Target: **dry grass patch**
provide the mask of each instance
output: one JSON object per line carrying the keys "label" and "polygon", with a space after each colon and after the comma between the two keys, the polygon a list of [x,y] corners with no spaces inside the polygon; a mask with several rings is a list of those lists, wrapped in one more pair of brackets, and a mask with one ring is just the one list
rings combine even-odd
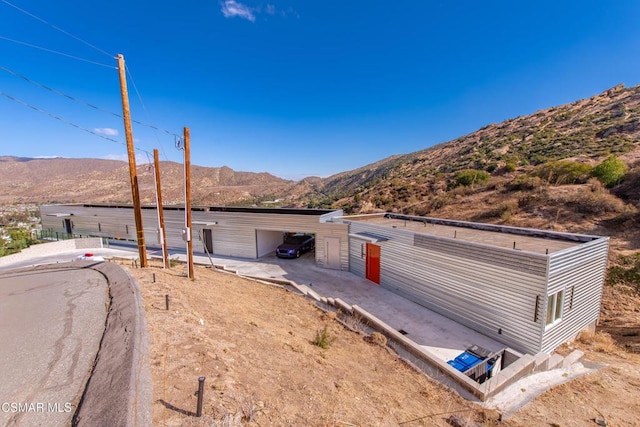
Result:
{"label": "dry grass patch", "polygon": [[374,332],[365,338],[369,341],[369,342],[383,346],[387,346],[387,339],[382,333],[378,332]]}
{"label": "dry grass patch", "polygon": [[615,340],[607,332],[592,332],[584,331],[577,337],[576,341],[588,347],[590,350],[607,354],[619,355],[623,353],[622,349],[617,345]]}
{"label": "dry grass patch", "polygon": [[[385,347],[370,344],[362,332],[350,330],[335,313],[325,313],[309,300],[280,288],[262,284],[207,269],[196,268],[196,281],[191,281],[176,271],[163,272],[157,269],[133,269],[132,274],[140,282],[151,339],[151,367],[154,384],[153,425],[171,426],[192,425],[292,425],[299,426],[367,425],[390,426],[402,425],[421,426],[447,426],[446,418],[453,413],[468,412],[472,420],[476,410],[452,391],[416,371]],[[197,379],[200,375],[206,377],[202,419],[195,419]],[[170,311],[164,309],[164,294],[171,294]],[[157,278],[156,284],[151,278],[154,272]]]}

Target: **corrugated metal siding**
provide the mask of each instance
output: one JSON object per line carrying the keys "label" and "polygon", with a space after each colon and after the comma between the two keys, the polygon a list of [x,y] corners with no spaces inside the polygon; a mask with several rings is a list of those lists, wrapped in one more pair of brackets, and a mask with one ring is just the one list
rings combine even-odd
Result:
{"label": "corrugated metal siding", "polygon": [[326,245],[325,244],[325,238],[330,237],[335,237],[340,239],[340,270],[349,271],[349,250],[348,227],[346,224],[336,223],[324,223],[321,228],[316,231],[316,262],[319,266],[324,267],[326,257],[325,256]]}
{"label": "corrugated metal siding", "polygon": [[[536,353],[540,347],[542,318],[534,322],[536,296],[544,295],[547,264],[547,256],[485,246],[454,240],[421,235],[416,240],[415,233],[401,230],[391,229],[355,221],[350,223],[350,233],[367,232],[388,237],[389,241],[376,242],[381,248],[381,285],[415,302],[444,315],[523,352]],[[365,260],[361,255],[361,240],[352,238],[350,247],[351,271],[364,278]]]}
{"label": "corrugated metal siding", "polygon": [[43,230],[50,230],[61,233],[65,233],[63,222],[64,218],[49,215],[60,213],[67,213],[72,215],[66,218],[72,221],[74,234],[107,237],[112,237],[122,239],[136,239],[136,233],[135,224],[132,210],[124,208],[86,208],[82,206],[71,205],[51,206],[40,206]]}
{"label": "corrugated metal siding", "polygon": [[353,238],[349,238],[349,268],[352,273],[360,277],[366,277],[365,273],[366,261],[365,257],[366,255],[366,248],[365,250],[366,241],[364,240]]}
{"label": "corrugated metal siding", "polygon": [[[324,263],[324,236],[339,237],[341,242],[341,268],[348,271],[348,250],[347,225],[341,223],[319,222],[319,215],[306,215],[242,212],[192,211],[194,251],[204,252],[201,236],[203,227],[212,229],[214,242],[214,255],[256,259],[257,255],[256,229],[314,233],[317,239],[316,260],[320,266]],[[86,207],[79,205],[53,205],[41,206],[42,228],[65,233],[63,218],[46,215],[57,213],[69,213],[74,226],[73,233],[78,234],[136,240],[136,233],[134,216],[132,207]],[[165,209],[164,214],[168,248],[185,248],[185,243],[182,239],[182,232],[185,222],[183,210]],[[156,208],[142,209],[146,245],[158,246],[157,230],[158,225]],[[328,220],[342,212],[321,215]],[[195,222],[211,223],[218,222],[214,225],[196,224]]]}
{"label": "corrugated metal siding", "polygon": [[[608,238],[603,238],[560,252],[551,255],[550,260],[548,288],[549,295],[564,290],[563,310],[561,320],[556,324],[548,327],[544,332],[540,351],[551,352],[560,345],[573,337],[599,318],[602,295],[602,289],[606,273],[608,257]],[[545,314],[547,301],[545,297]]]}
{"label": "corrugated metal siding", "polygon": [[[491,251],[486,250],[487,246],[479,246],[473,242],[444,238],[436,236],[415,234],[413,245],[424,249],[436,251],[440,253],[491,264],[497,266],[503,267],[507,269],[526,272],[536,275],[542,275],[546,274],[546,262],[541,262],[543,258],[537,255],[516,250],[505,250],[504,248],[490,247]],[[500,255],[499,257],[495,256],[497,251]]]}

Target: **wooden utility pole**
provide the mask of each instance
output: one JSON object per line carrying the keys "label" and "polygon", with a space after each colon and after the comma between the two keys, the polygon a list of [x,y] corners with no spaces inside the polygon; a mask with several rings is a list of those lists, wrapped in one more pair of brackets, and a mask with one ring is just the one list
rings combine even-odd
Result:
{"label": "wooden utility pole", "polygon": [[186,215],[185,213],[188,241],[187,239],[188,272],[189,279],[194,279],[193,253],[192,224],[191,199],[190,176],[190,130],[186,126],[184,129],[184,156],[185,184],[185,205]]}
{"label": "wooden utility pole", "polygon": [[123,115],[128,156],[129,164],[131,187],[133,200],[136,229],[140,263],[141,267],[148,267],[147,260],[140,200],[136,168],[130,112],[125,71],[124,58],[122,54],[117,55],[122,103]]}
{"label": "wooden utility pole", "polygon": [[168,256],[168,251],[166,243],[166,233],[164,223],[164,217],[162,200],[160,176],[159,157],[158,149],[154,149],[154,169],[155,173],[156,195],[156,200],[159,225],[159,236],[163,254],[163,268],[169,268],[170,266]]}

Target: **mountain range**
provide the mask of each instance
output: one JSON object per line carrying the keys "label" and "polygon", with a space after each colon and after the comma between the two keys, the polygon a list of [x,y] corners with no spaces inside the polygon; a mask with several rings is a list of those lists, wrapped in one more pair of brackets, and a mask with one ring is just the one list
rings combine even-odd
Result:
{"label": "mountain range", "polygon": [[[628,166],[627,179],[615,188],[602,190],[620,210],[636,208],[640,205],[634,183],[640,163],[640,86],[628,88],[619,85],[592,97],[489,125],[457,139],[412,153],[392,156],[372,164],[324,178],[310,177],[298,182],[282,179],[268,173],[237,172],[227,167],[191,166],[192,198],[193,205],[255,205],[341,208],[350,213],[393,211],[409,214],[443,216],[502,222],[518,222],[518,217],[527,217],[531,225],[550,227],[549,220],[561,223],[558,208],[577,214],[567,199],[553,195],[559,192],[582,191],[587,179],[573,184],[573,190],[542,179],[536,184],[531,180],[541,168],[559,161],[578,163],[592,167],[613,154]],[[41,159],[1,156],[0,161],[0,178],[3,183],[0,203],[131,203],[128,163],[114,160],[54,158]],[[163,197],[165,204],[180,204],[184,202],[183,165],[173,162],[160,162]],[[154,173],[150,165],[138,165],[138,176],[141,198],[144,204],[155,203]],[[486,174],[489,179],[472,186],[458,186],[456,181],[463,170]],[[528,209],[536,210],[545,221],[535,221]],[[528,185],[515,185],[526,178]],[[528,192],[528,201],[523,199],[523,191]]]}

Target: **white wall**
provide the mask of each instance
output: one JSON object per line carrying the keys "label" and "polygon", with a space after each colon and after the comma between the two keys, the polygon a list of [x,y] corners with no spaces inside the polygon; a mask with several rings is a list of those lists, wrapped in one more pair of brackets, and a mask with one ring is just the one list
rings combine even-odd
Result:
{"label": "white wall", "polygon": [[283,231],[278,231],[256,230],[257,248],[257,254],[258,258],[269,254],[275,251],[278,246],[283,243],[284,235]]}

